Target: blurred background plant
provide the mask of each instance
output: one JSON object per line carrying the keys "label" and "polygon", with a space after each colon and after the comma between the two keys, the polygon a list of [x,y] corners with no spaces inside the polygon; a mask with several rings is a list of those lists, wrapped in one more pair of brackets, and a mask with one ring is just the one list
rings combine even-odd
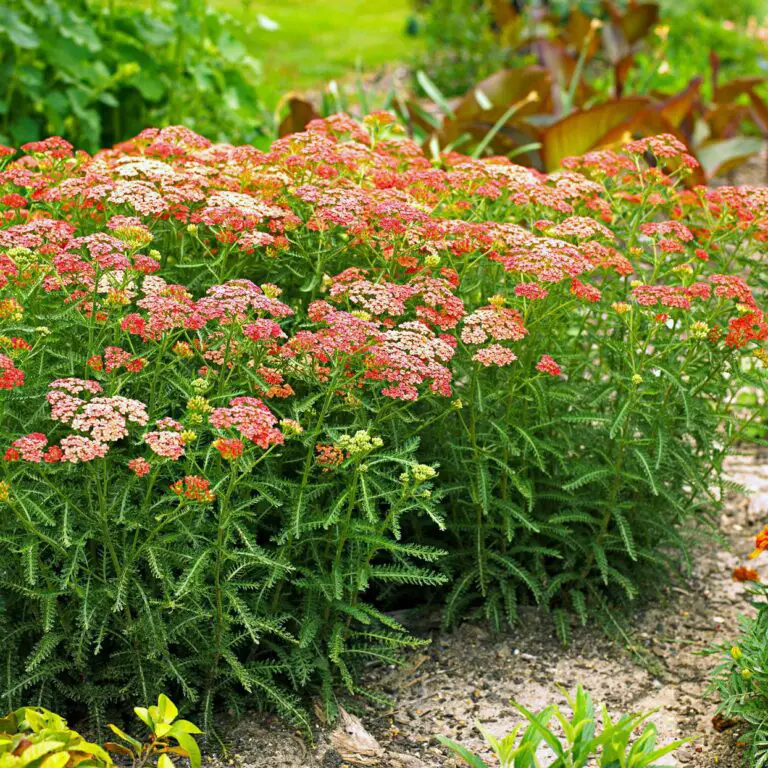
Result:
{"label": "blurred background plant", "polygon": [[[548,170],[556,168],[563,156],[663,131],[683,139],[705,168],[697,182],[724,172],[757,152],[768,129],[768,114],[763,91],[768,33],[762,22],[768,12],[765,0],[749,0],[729,6],[715,0],[645,2],[536,0],[342,0],[332,3],[262,0],[61,0],[0,0],[0,142],[16,144],[58,133],[89,152],[125,139],[146,127],[181,123],[218,141],[255,144],[264,149],[277,133],[303,129],[309,119],[342,110],[359,115],[378,109],[396,109],[424,145],[513,157],[517,162]],[[539,99],[521,103],[533,91]]]}
{"label": "blurred background plant", "polygon": [[732,168],[761,149],[768,126],[768,108],[761,93],[768,31],[757,21],[763,2],[749,2],[727,18],[707,0],[670,4],[647,2],[524,3],[507,0],[466,0],[447,11],[442,0],[435,0],[423,7],[427,45],[415,78],[417,98],[408,99],[406,115],[418,137],[436,148],[505,155],[543,170],[556,170],[564,157],[660,133],[675,134],[700,161],[703,170],[691,180],[700,184]]}
{"label": "blurred background plant", "polygon": [[[456,96],[465,93],[473,84],[499,69],[527,62],[519,50],[520,38],[552,37],[553,29],[572,27],[572,33],[583,27],[583,17],[608,19],[615,11],[626,12],[636,7],[638,20],[656,3],[619,0],[608,2],[601,0],[554,0],[539,2],[528,0],[414,0],[414,11],[420,20],[419,28],[425,39],[423,52],[418,64],[447,96]],[[765,0],[752,0],[731,4],[713,0],[661,0],[651,20],[660,22],[662,34],[651,40],[637,56],[637,71],[631,83],[631,92],[645,92],[655,89],[672,92],[682,89],[690,80],[708,70],[710,52],[717,52],[723,77],[765,73],[766,38],[768,34],[762,25],[768,10]]]}
{"label": "blurred background plant", "polygon": [[[416,62],[416,69],[425,71],[441,92],[450,97],[462,95],[478,81],[503,68],[518,64],[530,63],[530,57],[515,53],[497,29],[492,4],[483,0],[416,0],[415,10],[420,13],[421,23],[418,27],[424,38],[424,48]],[[417,81],[413,85],[421,95],[429,95]]]}
{"label": "blurred background plant", "polygon": [[88,152],[116,143],[145,128],[180,123],[216,139],[240,143],[253,141],[263,129],[264,115],[258,92],[262,66],[248,54],[239,38],[245,31],[233,17],[209,6],[204,0],[156,0],[151,7],[95,0],[21,0],[0,8],[0,142],[16,144],[60,134]]}

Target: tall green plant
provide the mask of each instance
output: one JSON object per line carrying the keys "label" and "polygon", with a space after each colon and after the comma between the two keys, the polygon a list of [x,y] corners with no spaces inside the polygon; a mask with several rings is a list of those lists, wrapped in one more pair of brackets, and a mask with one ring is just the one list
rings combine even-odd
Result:
{"label": "tall green plant", "polygon": [[0,8],[0,143],[23,143],[56,133],[89,151],[127,139],[148,126],[184,123],[221,140],[250,141],[258,134],[262,120],[258,89],[261,72],[259,63],[249,56],[240,39],[245,33],[231,16],[209,7],[205,0],[164,0],[147,9],[132,3],[105,3],[95,0],[25,0]]}
{"label": "tall green plant", "polygon": [[[512,703],[529,725],[520,724],[501,739],[497,739],[478,722],[477,726],[496,758],[499,768],[539,768],[544,765],[538,755],[539,748],[550,750],[555,755],[546,768],[583,768],[594,765],[600,768],[646,768],[653,765],[659,768],[673,768],[672,764],[664,766],[657,761],[674,752],[689,740],[680,740],[658,747],[656,726],[647,722],[653,713],[625,715],[614,721],[604,705],[598,720],[591,695],[578,685],[573,697],[564,694],[572,714],[566,715],[557,704],[549,706],[536,714],[516,703]],[[437,739],[473,768],[490,768],[486,762],[466,748],[442,736]]]}

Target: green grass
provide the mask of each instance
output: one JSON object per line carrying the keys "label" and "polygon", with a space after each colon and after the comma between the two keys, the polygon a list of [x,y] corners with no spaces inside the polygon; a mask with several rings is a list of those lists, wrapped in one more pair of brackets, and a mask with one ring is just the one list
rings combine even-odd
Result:
{"label": "green grass", "polygon": [[[406,34],[406,25],[411,9],[410,0],[210,0],[214,4],[242,20],[252,30],[247,41],[251,55],[263,62],[265,86],[264,99],[269,104],[273,104],[278,96],[290,90],[303,90],[321,87],[331,80],[342,78],[359,67],[363,72],[379,69],[382,65],[411,60],[418,47],[418,40]],[[257,22],[257,14],[262,14],[281,25],[272,32],[261,28]]]}

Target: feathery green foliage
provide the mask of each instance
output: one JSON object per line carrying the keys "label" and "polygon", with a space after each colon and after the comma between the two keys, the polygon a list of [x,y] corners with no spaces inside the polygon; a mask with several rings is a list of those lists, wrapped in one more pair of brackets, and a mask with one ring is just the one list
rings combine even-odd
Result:
{"label": "feathery green foliage", "polygon": [[764,381],[768,324],[760,307],[765,284],[743,280],[768,229],[766,198],[755,189],[688,190],[690,158],[671,135],[632,143],[623,154],[603,152],[567,161],[567,171],[546,177],[504,161],[446,153],[431,160],[383,113],[360,124],[340,114],[275,143],[270,152],[214,144],[182,127],[146,131],[133,141],[88,159],[57,139],[0,153],[0,351],[0,635],[0,697],[9,709],[31,699],[47,706],[85,705],[100,726],[109,710],[168,691],[201,710],[206,731],[216,706],[271,708],[306,727],[305,694],[318,692],[331,719],[339,690],[378,697],[360,688],[360,671],[367,662],[395,663],[401,651],[422,644],[393,617],[402,606],[444,600],[446,625],[482,615],[497,629],[515,621],[521,604],[551,612],[564,642],[573,618],[585,623],[608,603],[632,601],[687,563],[683,527],[711,519],[723,495],[722,461],[744,429],[759,426],[757,410],[744,421],[732,406],[743,389]]}

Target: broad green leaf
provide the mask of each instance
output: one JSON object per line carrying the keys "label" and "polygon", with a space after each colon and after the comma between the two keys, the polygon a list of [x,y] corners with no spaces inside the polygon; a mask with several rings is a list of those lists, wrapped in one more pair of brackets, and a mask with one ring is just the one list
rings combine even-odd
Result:
{"label": "broad green leaf", "polygon": [[44,759],[40,765],[40,768],[63,768],[68,763],[70,756],[69,752],[63,751],[50,755]]}
{"label": "broad green leaf", "polygon": [[201,760],[201,756],[200,749],[195,739],[185,731],[178,729],[175,727],[170,731],[170,735],[174,737],[182,748],[185,750],[190,760],[191,768],[200,768]]}
{"label": "broad green leaf", "polygon": [[450,749],[465,761],[469,765],[473,768],[489,768],[487,764],[477,756],[472,753],[465,747],[439,734],[437,738],[440,743]]}
{"label": "broad green leaf", "polygon": [[[113,724],[109,723],[108,726],[117,736],[133,746],[140,749],[142,745],[140,741],[132,737]],[[142,719],[151,729],[151,724],[143,718]],[[138,715],[138,707],[134,710]]]}
{"label": "broad green leaf", "polygon": [[753,155],[759,153],[763,146],[763,139],[755,137],[740,136],[731,138],[713,141],[696,148],[696,155],[708,179],[713,178],[740,164]]}
{"label": "broad green leaf", "polygon": [[174,703],[164,694],[160,694],[158,700],[158,706],[161,720],[166,723],[171,723],[178,716],[178,709]]}
{"label": "broad green leaf", "polygon": [[0,6],[0,32],[4,31],[12,43],[20,48],[28,50],[38,48],[40,44],[40,38],[32,27],[25,23],[20,15],[4,6]]}

